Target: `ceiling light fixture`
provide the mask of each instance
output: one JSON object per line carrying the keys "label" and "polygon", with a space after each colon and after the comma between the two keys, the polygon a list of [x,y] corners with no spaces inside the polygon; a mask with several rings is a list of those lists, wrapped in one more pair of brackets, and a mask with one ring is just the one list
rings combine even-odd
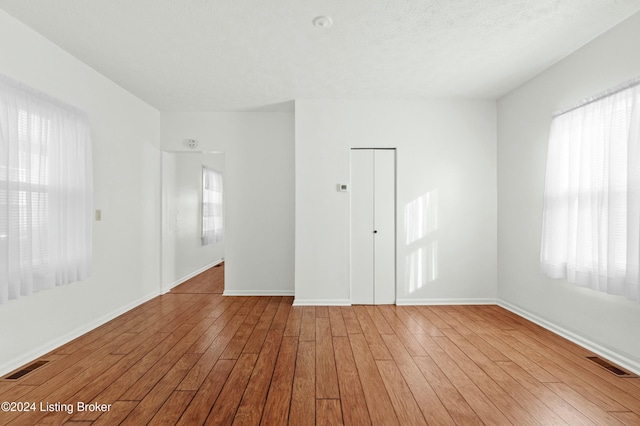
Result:
{"label": "ceiling light fixture", "polygon": [[322,28],[328,28],[332,26],[332,19],[328,16],[323,16],[325,15],[321,16],[318,16],[314,18],[312,22],[315,27]]}

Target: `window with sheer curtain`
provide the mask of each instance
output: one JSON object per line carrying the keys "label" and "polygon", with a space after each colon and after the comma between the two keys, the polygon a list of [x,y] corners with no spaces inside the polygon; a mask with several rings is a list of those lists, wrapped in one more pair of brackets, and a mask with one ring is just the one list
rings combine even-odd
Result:
{"label": "window with sheer curtain", "polygon": [[550,132],[546,171],[541,252],[541,270],[552,278],[564,278],[573,283],[611,294],[622,295],[639,302],[640,212],[640,79],[635,79],[606,93],[585,101],[581,105],[554,116]]}
{"label": "window with sheer curtain", "polygon": [[219,172],[203,165],[202,174],[202,186],[203,190],[202,199],[202,245],[207,245],[222,241],[223,237],[223,199],[222,176]]}
{"label": "window with sheer curtain", "polygon": [[4,76],[0,76],[0,303],[45,289],[84,279],[90,275],[92,251],[92,160],[90,130],[84,113],[56,99]]}

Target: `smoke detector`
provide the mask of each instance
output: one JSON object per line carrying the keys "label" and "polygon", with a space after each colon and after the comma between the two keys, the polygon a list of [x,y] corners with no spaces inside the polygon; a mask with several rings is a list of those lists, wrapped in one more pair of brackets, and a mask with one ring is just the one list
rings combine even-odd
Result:
{"label": "smoke detector", "polygon": [[321,15],[323,16],[318,16],[314,18],[312,22],[315,27],[322,28],[328,28],[332,26],[332,19],[328,16]]}
{"label": "smoke detector", "polygon": [[189,148],[191,149],[195,149],[198,145],[198,141],[194,139],[187,139],[184,141],[184,145]]}

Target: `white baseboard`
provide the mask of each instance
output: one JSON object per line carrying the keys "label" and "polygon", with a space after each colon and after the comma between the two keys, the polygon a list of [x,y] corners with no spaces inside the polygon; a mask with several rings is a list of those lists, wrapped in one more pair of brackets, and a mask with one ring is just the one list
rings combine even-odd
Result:
{"label": "white baseboard", "polygon": [[163,287],[162,294],[165,294],[178,285],[183,283],[201,273],[223,262],[225,258],[221,258],[187,275],[180,278],[172,283],[167,287]]}
{"label": "white baseboard", "polygon": [[294,290],[229,290],[225,289],[222,296],[294,296]]}
{"label": "white baseboard", "polygon": [[399,306],[406,305],[496,305],[496,299],[487,299],[483,298],[471,299],[439,299],[436,298],[432,299],[397,299],[395,304]]}
{"label": "white baseboard", "polygon": [[305,299],[295,298],[292,306],[351,306],[351,300],[347,299]]}
{"label": "white baseboard", "polygon": [[536,315],[521,308],[502,300],[497,301],[498,306],[508,310],[570,341],[579,345],[596,354],[601,356],[627,370],[640,376],[640,363],[630,359],[620,354],[602,346],[584,337],[548,321]]}
{"label": "white baseboard", "polygon": [[160,295],[158,290],[146,295],[93,321],[83,325],[57,338],[42,345],[15,359],[0,365],[0,376],[4,376],[22,366],[30,363],[48,353],[64,345],[106,323],[136,307]]}

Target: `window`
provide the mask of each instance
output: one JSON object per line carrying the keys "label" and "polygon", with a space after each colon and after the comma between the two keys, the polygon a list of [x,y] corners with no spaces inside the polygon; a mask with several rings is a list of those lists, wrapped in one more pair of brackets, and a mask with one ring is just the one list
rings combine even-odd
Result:
{"label": "window", "polygon": [[0,76],[0,303],[44,289],[86,278],[90,274],[92,223],[92,174],[90,133],[86,117],[74,108],[8,78]]}
{"label": "window", "polygon": [[541,270],[552,278],[565,278],[571,282],[611,294],[624,295],[633,300],[639,301],[638,281],[640,229],[640,80],[634,80],[601,96],[592,99],[553,118],[550,134],[546,171],[541,252]]}
{"label": "window", "polygon": [[202,245],[207,245],[222,241],[223,235],[223,198],[222,175],[218,172],[203,165],[202,175]]}

